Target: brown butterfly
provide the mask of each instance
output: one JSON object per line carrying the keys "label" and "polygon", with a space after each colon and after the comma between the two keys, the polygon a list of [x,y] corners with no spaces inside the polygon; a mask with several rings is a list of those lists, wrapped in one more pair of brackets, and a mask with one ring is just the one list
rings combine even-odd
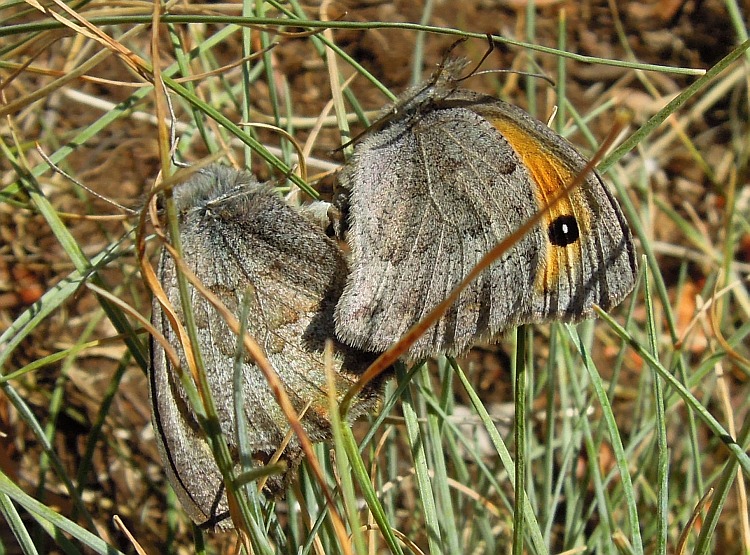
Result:
{"label": "brown butterfly", "polygon": [[[288,206],[270,185],[258,183],[252,175],[216,164],[199,172],[174,191],[184,261],[205,286],[239,317],[244,302],[248,311],[247,332],[260,344],[299,414],[305,410],[302,423],[312,442],[330,439],[329,405],[323,351],[326,340],[334,337],[333,313],[348,274],[347,265],[337,246],[300,212]],[[206,438],[182,384],[159,343],[153,340],[150,391],[158,447],[170,482],[187,513],[200,527],[231,528],[224,483]],[[274,454],[289,431],[288,423],[266,380],[251,357],[245,353],[242,363],[242,388],[246,429],[238,430],[233,402],[233,366],[239,340],[218,312],[196,289],[190,286],[190,298],[207,379],[218,413],[220,426],[235,460],[239,461],[238,433],[246,434],[253,461],[261,466]],[[336,374],[336,390],[342,397],[375,356],[334,341],[333,369]],[[158,277],[178,317],[183,318],[174,260],[165,250],[159,262]],[[272,476],[265,489],[273,494],[283,491],[302,455],[295,436],[282,453],[289,466],[285,476]],[[381,381],[369,384],[357,397],[349,413],[350,420],[378,409],[381,391]],[[180,353],[182,367],[188,368],[182,347],[160,304],[154,300],[152,323]]]}

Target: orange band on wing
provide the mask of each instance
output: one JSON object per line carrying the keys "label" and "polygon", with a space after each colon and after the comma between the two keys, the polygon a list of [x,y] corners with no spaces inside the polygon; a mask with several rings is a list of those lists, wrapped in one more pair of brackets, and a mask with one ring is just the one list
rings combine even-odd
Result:
{"label": "orange band on wing", "polygon": [[[500,117],[488,120],[505,138],[516,153],[536,186],[534,192],[540,209],[546,208],[549,202],[559,191],[573,180],[575,176],[568,163],[561,159],[555,151],[541,142],[541,138],[531,133],[508,118]],[[541,294],[556,289],[560,279],[561,271],[570,274],[580,267],[580,244],[571,244],[564,248],[553,247],[545,233],[547,249],[535,281],[535,287]],[[576,190],[566,199],[562,199],[553,206],[544,218],[545,230],[558,218],[565,216],[574,216],[581,234],[587,233],[590,227],[590,220],[583,209],[575,210],[576,197],[580,197],[580,191]]]}
{"label": "orange band on wing", "polygon": [[524,165],[531,175],[538,187],[537,194],[539,200],[543,202],[542,206],[546,206],[546,201],[573,179],[573,175],[568,166],[540,142],[536,136],[530,134],[510,120],[502,118],[498,118],[490,121],[493,126],[500,131],[521,159]]}

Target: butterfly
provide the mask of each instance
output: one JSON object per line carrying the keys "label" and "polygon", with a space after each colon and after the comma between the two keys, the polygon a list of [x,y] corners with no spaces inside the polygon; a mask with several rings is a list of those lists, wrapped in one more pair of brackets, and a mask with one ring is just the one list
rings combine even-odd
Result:
{"label": "butterfly", "polygon": [[[407,90],[381,112],[375,124],[364,135],[337,178],[343,194],[338,204],[345,218],[345,236],[351,250],[351,271],[335,312],[337,336],[344,342],[364,350],[381,351],[387,349],[452,291],[490,249],[547,206],[550,199],[582,172],[587,161],[569,142],[521,109],[492,97],[457,87],[458,77],[467,63],[462,59],[447,60],[435,78]],[[598,173],[587,174],[583,183],[550,209],[541,222],[469,285],[454,304],[410,348],[405,358],[415,361],[440,354],[460,355],[478,340],[492,339],[513,326],[558,320],[572,322],[593,316],[594,303],[607,310],[618,304],[633,288],[638,267],[632,235],[618,203]]]}
{"label": "butterfly", "polygon": [[[246,331],[260,344],[297,411],[311,441],[325,441],[331,438],[328,391],[323,350],[327,339],[334,339],[333,360],[337,394],[342,397],[376,356],[335,341],[333,313],[348,273],[347,263],[336,244],[302,212],[288,206],[271,185],[259,183],[253,175],[216,164],[198,172],[173,192],[184,261],[204,286],[214,294],[238,317],[247,310]],[[157,444],[168,478],[187,513],[199,527],[224,529],[231,528],[224,482],[198,418],[179,377],[158,341],[151,340],[150,394]],[[236,464],[235,471],[240,472],[238,434],[244,434],[254,465],[266,464],[289,432],[289,424],[263,374],[249,354],[242,353],[241,381],[245,429],[238,429],[234,405],[234,360],[238,350],[238,338],[212,304],[191,284],[189,295],[207,380],[216,407],[220,427]],[[183,321],[174,259],[165,250],[160,257],[157,275],[178,318]],[[290,481],[303,454],[295,435],[281,454],[288,464],[286,474],[270,476],[265,491],[278,495]],[[369,383],[356,397],[348,414],[350,420],[379,409],[382,379]],[[183,348],[160,303],[154,299],[152,324],[180,354],[181,367],[188,368]]]}

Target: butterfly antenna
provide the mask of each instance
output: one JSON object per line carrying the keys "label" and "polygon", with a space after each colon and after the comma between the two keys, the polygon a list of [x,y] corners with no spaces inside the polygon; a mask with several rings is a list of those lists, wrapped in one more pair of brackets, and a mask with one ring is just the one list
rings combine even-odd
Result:
{"label": "butterfly antenna", "polygon": [[[459,78],[455,79],[455,82],[460,82],[473,76],[479,74],[478,70],[494,50],[495,46],[494,41],[491,34],[487,32],[486,36],[488,43],[488,47],[482,57],[476,65],[473,70],[469,72],[466,76]],[[451,47],[451,51],[452,50],[457,42]]]}

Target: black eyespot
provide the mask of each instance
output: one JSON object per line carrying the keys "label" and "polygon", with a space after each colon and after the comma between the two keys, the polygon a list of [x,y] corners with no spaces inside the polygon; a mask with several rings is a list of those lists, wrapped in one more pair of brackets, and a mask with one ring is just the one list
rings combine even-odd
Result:
{"label": "black eyespot", "polygon": [[565,215],[557,218],[548,226],[548,236],[550,241],[553,245],[563,247],[573,243],[579,239],[579,230],[577,222],[574,216],[569,215]]}

